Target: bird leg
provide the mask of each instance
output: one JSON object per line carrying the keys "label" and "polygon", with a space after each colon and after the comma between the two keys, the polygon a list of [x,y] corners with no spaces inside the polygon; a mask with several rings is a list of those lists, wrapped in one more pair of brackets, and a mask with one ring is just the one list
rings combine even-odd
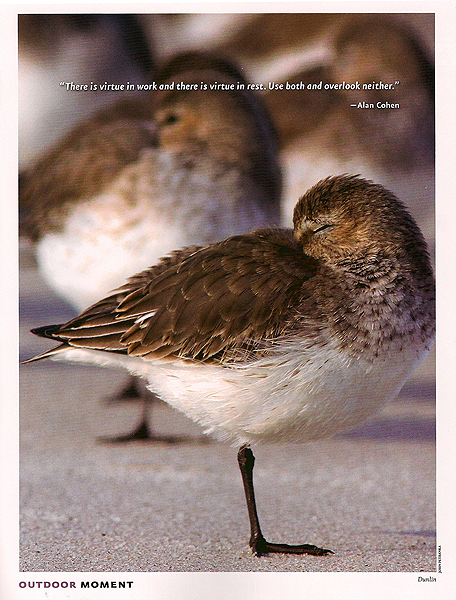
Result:
{"label": "bird leg", "polygon": [[116,395],[108,399],[111,401],[119,401],[123,399],[139,399],[142,403],[142,411],[141,418],[137,426],[129,433],[116,436],[107,436],[99,437],[98,441],[106,443],[126,443],[132,441],[143,441],[151,443],[165,443],[169,444],[188,443],[208,443],[210,439],[205,436],[167,435],[155,433],[150,425],[152,408],[155,403],[160,400],[156,395],[140,385],[138,377],[132,376],[128,384]]}
{"label": "bird leg", "polygon": [[123,387],[115,394],[111,397],[107,399],[110,402],[119,402],[125,400],[135,399],[139,399],[143,398],[143,391],[139,383],[139,378],[132,375],[129,379],[127,384]]}
{"label": "bird leg", "polygon": [[138,440],[153,440],[160,441],[151,430],[148,424],[148,418],[153,401],[154,403],[154,398],[149,398],[144,395],[140,398],[142,405],[142,409],[141,418],[139,424],[129,433],[108,438],[106,441],[116,442],[119,443]]}
{"label": "bird leg", "polygon": [[255,458],[252,451],[248,446],[244,445],[239,449],[238,456],[238,462],[242,477],[246,499],[249,517],[251,534],[249,544],[252,551],[255,556],[261,556],[270,553],[308,554],[318,556],[322,556],[333,553],[332,551],[308,544],[298,545],[276,544],[266,541],[262,534],[258,517],[254,492],[253,479],[253,469]]}
{"label": "bird leg", "polygon": [[140,400],[142,404],[142,412],[140,421],[133,431],[126,434],[110,437],[100,437],[99,441],[115,443],[121,443],[130,441],[154,439],[154,434],[152,433],[148,424],[148,414],[150,410],[150,406],[154,400],[154,396],[140,386],[138,377],[132,376],[129,380],[127,385],[123,387],[120,391],[107,399],[108,402],[120,402],[124,400]]}
{"label": "bird leg", "polygon": [[141,400],[145,397],[148,397],[150,393],[145,387],[141,385],[139,376],[130,376],[126,385],[124,385],[117,391],[105,399],[107,404],[116,404],[124,401],[135,400]]}

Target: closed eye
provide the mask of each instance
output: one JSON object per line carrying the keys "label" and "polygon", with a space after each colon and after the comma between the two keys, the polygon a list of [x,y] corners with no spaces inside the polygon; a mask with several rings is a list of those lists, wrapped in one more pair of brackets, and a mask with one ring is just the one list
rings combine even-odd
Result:
{"label": "closed eye", "polygon": [[326,224],[322,225],[313,231],[314,234],[318,233],[327,229],[333,227],[333,224]]}

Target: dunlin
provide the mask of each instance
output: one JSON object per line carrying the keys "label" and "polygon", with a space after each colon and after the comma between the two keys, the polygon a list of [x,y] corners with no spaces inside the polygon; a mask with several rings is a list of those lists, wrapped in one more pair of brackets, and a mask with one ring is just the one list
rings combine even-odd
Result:
{"label": "dunlin", "polygon": [[[130,274],[147,268],[176,247],[213,243],[230,235],[249,232],[252,228],[278,225],[280,220],[281,177],[274,130],[262,103],[251,91],[237,89],[236,69],[221,59],[193,54],[166,64],[156,79],[166,87],[139,101],[125,101],[95,116],[75,129],[55,148],[39,161],[22,186],[21,197],[30,210],[28,229],[36,244],[37,261],[42,275],[51,287],[80,311],[123,283]],[[150,430],[143,419],[133,437],[149,437]],[[234,89],[210,89],[214,81]],[[194,70],[185,72],[185,64]],[[130,439],[128,435],[117,438],[122,440]]]}
{"label": "dunlin", "polygon": [[33,333],[62,343],[32,360],[49,358],[124,368],[147,379],[149,389],[203,426],[208,434],[241,446],[238,456],[247,502],[251,528],[250,546],[256,555],[274,552],[325,555],[329,550],[306,544],[296,546],[268,543],[261,533],[253,489],[253,454],[248,445],[261,442],[302,442],[327,437],[352,427],[376,413],[395,395],[432,346],[435,328],[434,280],[425,242],[421,232],[401,202],[387,189],[355,176],[328,177],[309,190],[295,206],[292,229],[263,229],[229,238],[214,245],[177,250],[150,269],[135,275],[122,287],[65,324],[37,328]]}

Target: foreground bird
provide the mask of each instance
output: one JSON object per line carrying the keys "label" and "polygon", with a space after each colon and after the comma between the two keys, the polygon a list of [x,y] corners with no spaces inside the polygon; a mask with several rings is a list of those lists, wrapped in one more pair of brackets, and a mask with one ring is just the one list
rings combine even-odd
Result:
{"label": "foreground bird", "polygon": [[130,278],[126,284],[67,323],[34,329],[33,333],[62,343],[32,360],[50,358],[124,368],[147,379],[148,387],[169,403],[205,427],[207,433],[241,446],[238,456],[248,507],[251,529],[250,547],[256,556],[272,552],[324,555],[331,551],[308,544],[292,546],[267,542],[262,535],[256,510],[252,476],[254,456],[248,445],[258,442],[301,442],[331,436],[367,419],[393,398],[431,347],[435,329],[434,280],[425,242],[417,226],[400,201],[383,187],[354,176],[336,176],[319,182],[300,199],[294,210],[294,229],[264,229],[226,239],[213,245],[177,250],[153,267]]}
{"label": "foreground bird", "polygon": [[[96,115],[76,128],[58,145],[38,162],[21,187],[21,200],[29,206],[28,233],[35,242],[36,254],[40,272],[51,288],[77,308],[78,312],[124,282],[130,274],[146,268],[177,247],[216,242],[230,235],[249,232],[252,228],[278,225],[280,220],[281,173],[273,127],[260,100],[251,91],[235,89],[240,76],[234,66],[219,58],[194,54],[177,56],[163,67],[156,78],[166,88],[142,100],[124,101]],[[171,441],[167,436],[154,435],[146,421],[146,404],[142,419],[135,432],[112,439],[119,441],[142,438]],[[230,90],[208,88],[213,81],[235,88]],[[136,386],[128,386],[128,394],[137,395]],[[201,89],[204,81],[208,89]]]}

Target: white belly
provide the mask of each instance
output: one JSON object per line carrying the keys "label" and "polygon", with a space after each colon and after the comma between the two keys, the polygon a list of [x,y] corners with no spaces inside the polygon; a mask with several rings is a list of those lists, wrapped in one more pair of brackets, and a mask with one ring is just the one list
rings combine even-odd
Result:
{"label": "white belly", "polygon": [[372,363],[341,352],[336,347],[321,349],[309,347],[302,341],[287,343],[287,350],[244,366],[226,367],[178,360],[158,362],[89,350],[67,349],[54,357],[70,360],[124,368],[147,379],[148,387],[168,403],[204,427],[206,432],[220,439],[238,444],[275,441],[284,442],[301,442],[330,436],[355,426],[380,410],[386,402],[395,397],[409,376],[426,354],[427,348],[415,349],[387,356]]}

